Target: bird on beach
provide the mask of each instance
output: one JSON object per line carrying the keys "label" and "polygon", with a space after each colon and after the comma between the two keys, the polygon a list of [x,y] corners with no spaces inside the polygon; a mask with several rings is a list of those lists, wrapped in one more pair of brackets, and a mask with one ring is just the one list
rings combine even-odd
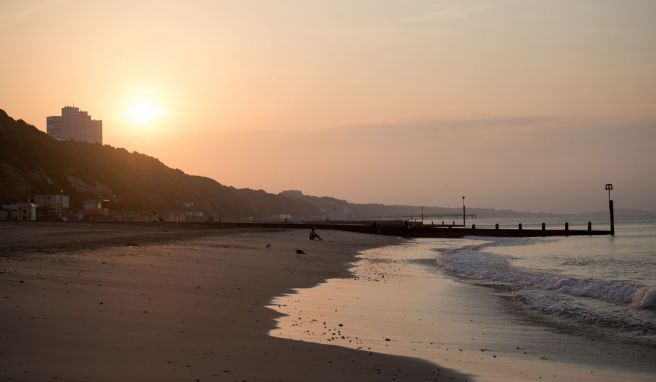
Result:
{"label": "bird on beach", "polygon": [[307,253],[302,250],[297,248],[295,251],[297,255],[304,254],[305,254]]}
{"label": "bird on beach", "polygon": [[270,242],[269,244],[268,242],[265,247],[265,248],[269,249],[271,246]]}

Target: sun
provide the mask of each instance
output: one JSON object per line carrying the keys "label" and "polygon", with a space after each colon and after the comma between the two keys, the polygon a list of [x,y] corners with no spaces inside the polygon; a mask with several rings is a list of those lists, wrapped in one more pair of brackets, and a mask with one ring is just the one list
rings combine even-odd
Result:
{"label": "sun", "polygon": [[165,110],[148,100],[142,99],[138,99],[140,100],[135,100],[129,105],[127,114],[131,121],[138,125],[147,125],[151,123],[165,114]]}

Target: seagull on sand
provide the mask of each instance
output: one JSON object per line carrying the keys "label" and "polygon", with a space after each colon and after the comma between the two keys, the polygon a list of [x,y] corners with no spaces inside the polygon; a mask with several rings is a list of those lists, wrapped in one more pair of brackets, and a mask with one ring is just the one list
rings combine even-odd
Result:
{"label": "seagull on sand", "polygon": [[265,247],[265,248],[269,249],[271,246],[270,242],[269,244],[268,242]]}
{"label": "seagull on sand", "polygon": [[305,254],[307,253],[302,250],[297,248],[295,251],[297,255],[304,254]]}

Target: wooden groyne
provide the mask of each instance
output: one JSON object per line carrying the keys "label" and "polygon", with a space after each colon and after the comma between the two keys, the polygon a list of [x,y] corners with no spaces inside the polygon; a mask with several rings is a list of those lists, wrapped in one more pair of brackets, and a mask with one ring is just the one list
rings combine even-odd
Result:
{"label": "wooden groyne", "polygon": [[569,229],[567,222],[563,228],[548,228],[544,225],[537,229],[526,229],[520,224],[515,228],[489,228],[477,228],[474,224],[473,227],[417,225],[408,227],[401,225],[358,221],[351,223],[342,222],[338,223],[328,222],[308,222],[296,224],[290,223],[266,223],[262,222],[236,223],[156,223],[165,225],[176,226],[206,228],[240,228],[277,229],[300,229],[309,230],[313,228],[320,230],[336,230],[363,233],[415,238],[459,238],[467,236],[498,237],[541,237],[564,236],[588,236],[611,235],[611,230],[593,230],[590,223],[587,229]]}
{"label": "wooden groyne", "polygon": [[[614,233],[610,230],[593,230],[589,222],[587,229],[569,229],[567,222],[564,228],[547,228],[544,223],[541,228],[526,229],[520,224],[515,228],[503,228],[498,225],[494,228],[479,228],[474,225],[470,227],[433,225],[411,224],[407,225],[399,222],[380,221],[334,222],[313,222],[295,223],[273,222],[166,222],[162,221],[154,222],[99,221],[97,222],[62,222],[53,224],[103,224],[130,225],[136,228],[146,226],[171,227],[193,229],[230,229],[249,230],[253,229],[276,230],[297,229],[309,231],[313,228],[320,231],[325,230],[334,230],[412,238],[459,238],[467,236],[492,237],[540,237],[563,236],[587,236],[610,235]],[[38,225],[40,222],[20,222],[26,225]]]}
{"label": "wooden groyne", "polygon": [[[518,228],[514,229],[504,228],[476,228],[429,226],[417,226],[411,227],[384,225],[357,225],[341,224],[337,225],[333,224],[304,224],[304,228],[309,229],[313,227],[317,229],[332,230],[338,230],[395,236],[418,238],[459,238],[467,236],[502,237],[533,237],[568,236],[601,235],[611,235],[611,231],[606,230],[578,229],[532,229]],[[288,228],[301,228],[299,227],[285,227]]]}
{"label": "wooden groyne", "polygon": [[500,228],[496,229],[484,228],[467,228],[455,227],[451,228],[435,227],[428,227],[424,228],[414,227],[407,229],[400,227],[394,229],[390,227],[382,227],[380,234],[419,238],[458,238],[466,236],[499,237],[533,237],[568,236],[601,235],[610,235],[612,232],[605,230],[593,230],[549,229],[516,229]]}

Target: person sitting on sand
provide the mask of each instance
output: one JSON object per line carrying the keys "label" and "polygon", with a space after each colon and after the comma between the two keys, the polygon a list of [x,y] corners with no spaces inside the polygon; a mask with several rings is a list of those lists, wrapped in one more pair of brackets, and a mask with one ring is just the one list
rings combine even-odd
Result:
{"label": "person sitting on sand", "polygon": [[316,233],[314,228],[312,228],[310,233],[309,236],[309,240],[313,240],[318,239],[316,240],[322,241],[322,238]]}

